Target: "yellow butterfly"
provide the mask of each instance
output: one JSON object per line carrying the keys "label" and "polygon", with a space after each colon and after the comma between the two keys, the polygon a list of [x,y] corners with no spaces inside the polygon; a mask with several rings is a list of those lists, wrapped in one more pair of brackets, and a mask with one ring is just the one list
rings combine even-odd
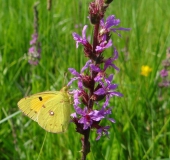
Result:
{"label": "yellow butterfly", "polygon": [[59,91],[50,91],[38,93],[24,98],[22,99],[18,102],[18,106],[23,113],[35,121],[44,129],[49,132],[56,133],[58,133],[66,131],[69,123],[70,121],[71,108],[70,107],[70,97],[67,91],[68,87],[64,87]]}

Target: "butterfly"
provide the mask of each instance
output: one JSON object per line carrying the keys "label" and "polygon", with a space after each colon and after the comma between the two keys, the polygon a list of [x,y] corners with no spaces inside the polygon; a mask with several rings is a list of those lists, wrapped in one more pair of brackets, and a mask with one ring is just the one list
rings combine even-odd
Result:
{"label": "butterfly", "polygon": [[18,106],[23,113],[33,120],[37,122],[44,129],[49,132],[56,133],[66,132],[68,125],[70,121],[71,107],[70,96],[67,91],[69,87],[64,87],[59,91],[48,91],[39,93],[23,98],[18,102]]}

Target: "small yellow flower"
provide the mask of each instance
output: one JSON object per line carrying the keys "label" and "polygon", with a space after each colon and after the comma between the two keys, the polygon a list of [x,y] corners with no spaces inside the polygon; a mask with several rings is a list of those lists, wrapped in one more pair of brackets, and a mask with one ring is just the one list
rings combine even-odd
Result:
{"label": "small yellow flower", "polygon": [[141,67],[141,75],[142,75],[146,77],[147,77],[152,70],[152,68],[148,67],[150,66],[144,65]]}

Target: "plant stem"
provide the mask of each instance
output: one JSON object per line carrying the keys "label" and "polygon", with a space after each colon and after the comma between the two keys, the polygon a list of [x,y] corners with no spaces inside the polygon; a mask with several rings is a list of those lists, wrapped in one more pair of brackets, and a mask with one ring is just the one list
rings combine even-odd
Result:
{"label": "plant stem", "polygon": [[94,26],[94,30],[93,43],[93,53],[94,55],[96,51],[95,50],[98,43],[98,36],[99,28],[99,24],[97,24]]}
{"label": "plant stem", "polygon": [[88,129],[84,131],[84,136],[81,140],[82,144],[82,160],[86,160],[86,157],[87,155],[90,151],[90,142],[89,141],[90,129]]}

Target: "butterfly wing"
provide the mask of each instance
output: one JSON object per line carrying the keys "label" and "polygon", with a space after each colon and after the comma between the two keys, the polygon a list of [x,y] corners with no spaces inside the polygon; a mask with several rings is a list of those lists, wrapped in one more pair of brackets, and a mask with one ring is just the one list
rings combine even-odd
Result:
{"label": "butterfly wing", "polygon": [[18,103],[18,106],[23,113],[35,121],[37,121],[37,117],[38,113],[42,107],[44,103],[56,96],[59,92],[55,91],[46,91],[48,92],[43,92],[39,93],[29,96],[26,97],[21,99]]}
{"label": "butterfly wing", "polygon": [[38,124],[47,131],[54,133],[58,133],[66,131],[69,123],[70,121],[70,113],[71,115],[70,103],[69,96],[68,98],[67,92],[61,91],[59,91],[61,92],[54,97],[55,98],[50,99],[44,103],[43,107],[40,110],[38,114]]}

